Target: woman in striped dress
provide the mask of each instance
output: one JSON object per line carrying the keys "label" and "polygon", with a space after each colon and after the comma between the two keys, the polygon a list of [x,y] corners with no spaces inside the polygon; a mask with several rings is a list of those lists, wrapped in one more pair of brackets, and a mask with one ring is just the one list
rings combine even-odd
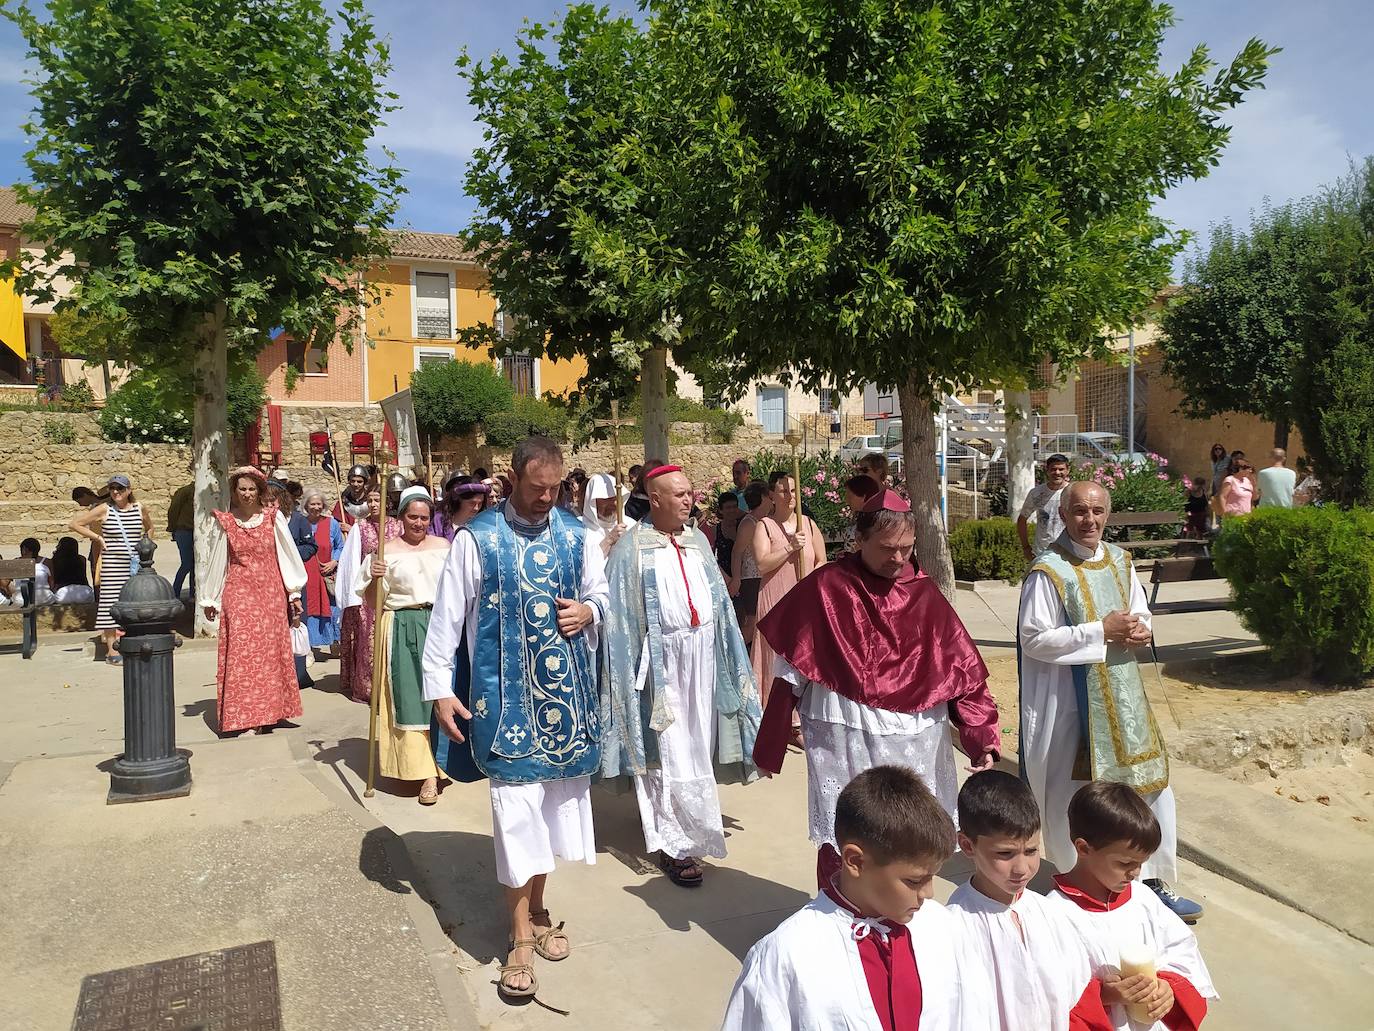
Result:
{"label": "woman in striped dress", "polygon": [[69,529],[101,546],[101,560],[97,581],[98,599],[96,629],[101,632],[105,648],[105,662],[118,666],[123,661],[114,648],[118,633],[117,625],[111,615],[111,607],[118,599],[137,562],[136,546],[142,537],[154,537],[152,514],[136,502],[128,476],[116,475],[108,481],[109,501],[85,510],[70,521]]}

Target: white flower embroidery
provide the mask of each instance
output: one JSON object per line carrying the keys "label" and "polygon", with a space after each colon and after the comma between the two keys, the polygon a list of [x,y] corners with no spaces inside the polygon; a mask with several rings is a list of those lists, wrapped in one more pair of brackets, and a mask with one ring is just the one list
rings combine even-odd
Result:
{"label": "white flower embroidery", "polygon": [[548,617],[550,610],[549,605],[545,602],[537,602],[533,607],[533,612],[536,618],[541,620]]}
{"label": "white flower embroidery", "polygon": [[562,712],[556,709],[555,709],[547,714],[546,718],[549,724],[555,726],[559,725],[562,721]]}
{"label": "white flower embroidery", "polygon": [[488,704],[487,699],[481,698],[475,703],[474,708],[475,715],[479,718],[486,718],[488,711]]}
{"label": "white flower embroidery", "polygon": [[543,566],[547,565],[549,561],[549,557],[548,552],[541,548],[535,550],[533,557],[534,560],[538,565]]}
{"label": "white flower embroidery", "polygon": [[488,604],[492,607],[499,605],[500,597],[499,593],[493,592],[488,597]]}
{"label": "white flower embroidery", "polygon": [[560,671],[562,667],[562,659],[558,656],[548,656],[545,661],[545,665],[547,670],[552,673],[556,673]]}

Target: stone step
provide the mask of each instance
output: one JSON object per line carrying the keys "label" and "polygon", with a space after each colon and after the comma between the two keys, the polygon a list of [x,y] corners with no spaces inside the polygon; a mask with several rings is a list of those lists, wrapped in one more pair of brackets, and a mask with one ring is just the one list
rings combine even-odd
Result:
{"label": "stone step", "polygon": [[[61,520],[12,520],[0,521],[0,549],[11,550],[16,549],[21,541],[29,537],[37,538],[42,545],[44,554],[49,555],[57,540],[62,536],[77,536],[68,529],[66,518]],[[81,540],[82,552],[86,553],[86,542]]]}

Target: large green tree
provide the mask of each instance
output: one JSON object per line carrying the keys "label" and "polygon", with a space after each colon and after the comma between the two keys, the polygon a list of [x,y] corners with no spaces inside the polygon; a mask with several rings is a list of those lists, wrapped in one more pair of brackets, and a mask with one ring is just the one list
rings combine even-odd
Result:
{"label": "large green tree", "polygon": [[2,6],[23,32],[39,70],[31,86],[36,106],[28,163],[33,183],[20,191],[37,212],[26,233],[51,244],[43,261],[25,272],[29,285],[65,276],[80,284],[73,301],[85,315],[125,327],[109,357],[142,366],[185,371],[195,391],[193,442],[196,464],[197,572],[204,575],[211,510],[222,505],[228,450],[225,429],[226,368],[232,353],[256,353],[271,326],[286,325],[299,335],[349,336],[366,291],[361,272],[387,248],[383,230],[394,213],[400,172],[373,163],[366,148],[392,98],[383,85],[389,56],[360,0],[342,0],[333,18],[317,0],[53,0],[40,16],[24,2]]}
{"label": "large green tree", "polygon": [[1256,40],[1218,70],[1201,46],[1172,74],[1160,68],[1160,51],[1172,11],[1150,0],[922,0],[901,4],[866,0],[662,0],[650,4],[653,64],[684,121],[673,164],[656,167],[657,221],[688,260],[679,269],[656,263],[658,289],[682,317],[683,335],[747,357],[751,367],[793,368],[809,386],[895,385],[901,400],[908,485],[920,520],[916,555],[947,592],[953,576],[939,516],[934,412],[944,392],[989,381],[1018,382],[1043,359],[1069,365],[1102,347],[1105,332],[1125,329],[1163,286],[1182,240],[1151,210],[1155,201],[1178,182],[1207,174],[1228,140],[1223,114],[1261,81],[1270,51]]}
{"label": "large green tree", "polygon": [[1213,228],[1206,250],[1186,266],[1183,291],[1164,311],[1158,343],[1164,358],[1164,369],[1182,389],[1184,414],[1203,419],[1229,412],[1249,413],[1274,423],[1274,446],[1287,447],[1294,397],[1295,377],[1303,351],[1302,336],[1311,319],[1307,278],[1316,256],[1318,225],[1308,205],[1300,203],[1269,210],[1252,219],[1248,232],[1238,232],[1228,223]]}

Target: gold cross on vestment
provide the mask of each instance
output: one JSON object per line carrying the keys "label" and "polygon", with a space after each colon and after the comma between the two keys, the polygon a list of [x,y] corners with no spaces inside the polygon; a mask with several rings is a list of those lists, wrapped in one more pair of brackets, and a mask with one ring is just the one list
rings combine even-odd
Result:
{"label": "gold cross on vestment", "polygon": [[634,420],[621,420],[619,416],[619,400],[611,400],[610,405],[612,418],[608,420],[594,420],[594,426],[598,428],[611,428],[613,449],[614,475],[616,490],[617,523],[623,525],[624,519],[624,499],[621,457],[618,430],[621,426],[635,426]]}

